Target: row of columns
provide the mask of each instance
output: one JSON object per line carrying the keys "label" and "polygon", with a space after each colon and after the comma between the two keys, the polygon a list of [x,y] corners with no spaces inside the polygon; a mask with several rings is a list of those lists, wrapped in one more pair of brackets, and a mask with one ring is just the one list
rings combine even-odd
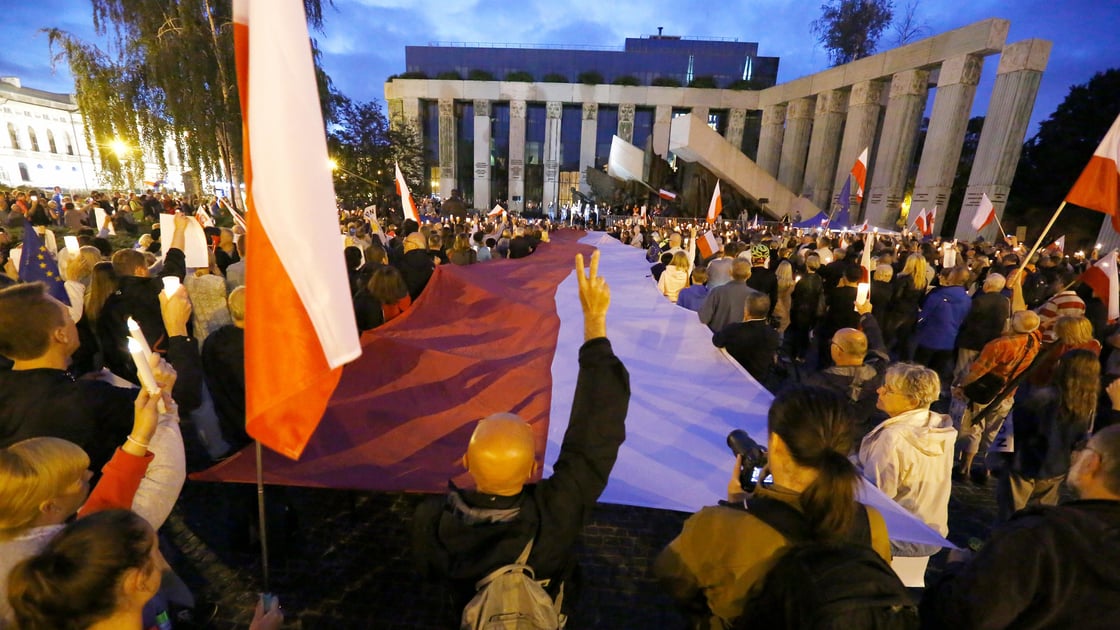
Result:
{"label": "row of columns", "polygon": [[[756,163],[792,191],[810,199],[820,208],[831,208],[860,151],[870,148],[866,217],[872,224],[892,228],[899,218],[928,95],[931,71],[916,67],[881,79],[855,83],[849,88],[824,91],[815,95],[764,107]],[[1048,60],[1050,42],[1028,39],[1004,48],[956,232],[957,238],[975,238],[969,221],[985,192],[1002,215],[1041,78]],[[912,195],[912,208],[941,208],[936,229],[940,229],[959,162],[983,61],[979,54],[965,54],[944,60],[937,72],[937,91]],[[734,130],[741,140],[741,127]]]}
{"label": "row of columns", "polygon": [[[474,125],[473,179],[474,183],[474,206],[482,210],[491,206],[490,190],[491,176],[490,157],[492,100],[473,100]],[[446,195],[457,186],[457,134],[454,99],[439,99],[438,104],[438,164],[440,168],[440,190]],[[508,192],[511,199],[524,197],[524,178],[526,123],[526,100],[510,100],[510,110]],[[545,206],[559,194],[560,137],[563,102],[551,101],[546,103],[543,198]],[[594,166],[598,129],[598,103],[582,103],[580,142],[580,191],[590,193],[585,170]],[[653,151],[663,157],[667,155],[672,114],[672,105],[656,105],[654,111],[652,138]],[[398,99],[390,105],[393,113],[404,117],[416,131],[420,130],[420,98]],[[636,105],[631,103],[618,104],[617,136],[628,142],[633,140]],[[731,109],[724,137],[736,146],[741,146],[747,115],[747,109]],[[706,119],[710,110],[706,107],[693,107],[691,112]]]}

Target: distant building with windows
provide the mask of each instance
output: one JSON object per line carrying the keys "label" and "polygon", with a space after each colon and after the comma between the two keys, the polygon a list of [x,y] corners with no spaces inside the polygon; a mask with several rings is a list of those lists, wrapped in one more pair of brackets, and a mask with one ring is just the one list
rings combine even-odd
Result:
{"label": "distant building with windows", "polygon": [[[108,187],[86,145],[84,122],[74,97],[69,94],[59,94],[22,86],[20,79],[13,77],[0,77],[0,186],[48,189],[58,186],[68,191],[87,191]],[[156,182],[176,190],[182,190],[182,176],[177,171],[178,157],[170,146],[167,158],[168,172],[161,172],[155,160],[145,159],[144,182],[134,182],[137,189],[149,187]]]}
{"label": "distant building with windows", "polygon": [[693,112],[709,120],[709,125],[751,156],[757,151],[761,119],[756,92],[776,84],[779,58],[758,56],[758,43],[723,39],[688,38],[660,35],[626,39],[623,47],[614,49],[571,46],[545,46],[444,43],[406,47],[406,72],[385,82],[385,95],[391,116],[404,118],[418,130],[426,150],[427,190],[445,196],[457,188],[477,208],[488,208],[501,199],[521,210],[527,202],[565,204],[571,200],[571,188],[589,192],[584,170],[605,166],[614,134],[641,148],[649,144],[657,155],[667,156],[669,125],[673,117]]}

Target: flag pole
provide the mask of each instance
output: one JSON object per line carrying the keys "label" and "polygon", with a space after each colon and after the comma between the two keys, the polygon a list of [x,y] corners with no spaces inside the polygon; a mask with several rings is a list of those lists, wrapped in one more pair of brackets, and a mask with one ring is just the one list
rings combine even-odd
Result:
{"label": "flag pole", "polygon": [[1066,201],[1063,200],[1053,215],[1036,242],[1033,247],[1021,263],[1016,273],[1020,276],[1031,259],[1038,250],[1047,234],[1066,205]]}
{"label": "flag pole", "polygon": [[1006,241],[1006,237],[1007,233],[1001,223],[997,213],[995,213],[993,208],[993,215],[997,224],[998,228],[1000,229],[1001,239]]}
{"label": "flag pole", "polygon": [[256,476],[258,507],[259,534],[262,564],[262,584],[264,593],[271,593],[270,582],[269,559],[266,525],[266,509],[263,479],[262,456],[262,448],[259,440],[254,440],[256,460]]}

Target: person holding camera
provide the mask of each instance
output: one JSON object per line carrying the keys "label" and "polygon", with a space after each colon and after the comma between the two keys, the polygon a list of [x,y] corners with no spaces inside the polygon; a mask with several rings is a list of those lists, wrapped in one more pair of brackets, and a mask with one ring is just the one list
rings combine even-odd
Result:
{"label": "person holding camera", "polygon": [[[871,548],[888,563],[891,557],[887,530],[881,515],[872,508],[857,504],[855,495],[859,474],[847,456],[853,445],[853,422],[848,403],[838,394],[818,387],[796,386],[777,394],[768,412],[768,457],[751,457],[763,449],[746,448],[747,457],[737,454],[735,472],[728,485],[728,501],[703,509],[688,519],[681,532],[657,558],[653,569],[668,592],[690,612],[693,628],[724,628],[743,614],[752,588],[761,583],[786,549],[799,541],[792,541],[751,510],[760,500],[783,503],[802,515],[811,542],[846,542],[862,522],[870,531]],[[755,475],[760,481],[749,496],[744,488]],[[772,484],[763,481],[772,475]]]}

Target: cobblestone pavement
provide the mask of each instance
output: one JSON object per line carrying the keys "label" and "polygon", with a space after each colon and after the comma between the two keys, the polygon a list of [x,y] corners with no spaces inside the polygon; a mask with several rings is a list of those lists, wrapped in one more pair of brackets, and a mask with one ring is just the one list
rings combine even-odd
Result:
{"label": "cobblestone pavement", "polygon": [[[413,571],[409,554],[411,516],[422,495],[295,488],[269,488],[272,591],[280,596],[286,618],[285,628],[396,629],[454,628],[457,620],[439,587],[421,580]],[[246,486],[189,482],[172,517],[162,531],[166,556],[199,599],[193,623],[176,625],[189,628],[248,628],[257,591],[261,590],[259,555],[247,532],[256,515],[255,489]],[[584,586],[568,626],[574,629],[680,628],[684,622],[670,601],[659,590],[649,568],[655,555],[679,532],[687,513],[604,504],[597,507],[578,547]],[[994,481],[983,487],[955,482],[950,503],[950,539],[962,546],[987,536],[995,514]],[[937,572],[942,553],[932,561],[930,571]]]}

